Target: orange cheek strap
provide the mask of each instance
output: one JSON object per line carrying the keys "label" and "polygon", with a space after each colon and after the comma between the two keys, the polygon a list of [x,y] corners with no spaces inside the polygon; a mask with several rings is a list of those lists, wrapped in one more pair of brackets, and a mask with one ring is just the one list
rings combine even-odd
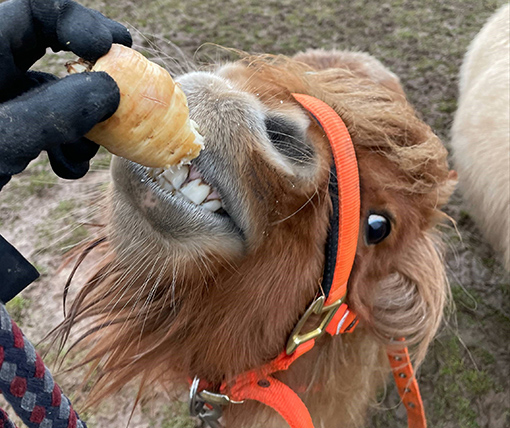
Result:
{"label": "orange cheek strap", "polygon": [[325,303],[326,307],[347,294],[347,285],[355,258],[359,231],[360,217],[360,191],[358,165],[355,150],[348,130],[341,118],[329,105],[313,97],[302,94],[293,94],[294,98],[319,122],[330,143],[334,161],[331,170],[329,186],[329,191],[333,207],[326,247],[326,258],[322,286],[323,292],[327,298]]}

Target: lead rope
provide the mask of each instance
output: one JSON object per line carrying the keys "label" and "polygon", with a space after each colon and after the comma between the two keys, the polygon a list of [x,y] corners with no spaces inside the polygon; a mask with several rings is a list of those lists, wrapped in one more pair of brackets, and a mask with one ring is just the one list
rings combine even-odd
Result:
{"label": "lead rope", "polygon": [[[55,382],[50,372],[31,343],[23,334],[21,330],[11,318],[4,305],[0,303],[0,390],[14,411],[29,428],[87,428],[86,423],[81,420],[73,408],[69,399],[62,393],[60,388]],[[0,408],[0,428],[15,428],[15,425],[4,411]]]}
{"label": "lead rope", "polygon": [[5,428],[17,428],[16,426],[11,420],[7,414],[4,410],[0,408],[0,427]]}

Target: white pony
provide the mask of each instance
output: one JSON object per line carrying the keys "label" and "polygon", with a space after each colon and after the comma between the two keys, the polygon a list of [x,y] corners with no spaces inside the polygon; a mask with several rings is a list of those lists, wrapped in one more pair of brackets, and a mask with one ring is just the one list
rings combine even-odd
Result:
{"label": "white pony", "polygon": [[460,188],[470,208],[470,212],[487,239],[494,249],[502,254],[505,267],[510,271],[510,5],[506,4],[492,16],[472,42],[464,59],[460,75],[460,97],[452,131],[452,144],[455,166],[458,171]]}

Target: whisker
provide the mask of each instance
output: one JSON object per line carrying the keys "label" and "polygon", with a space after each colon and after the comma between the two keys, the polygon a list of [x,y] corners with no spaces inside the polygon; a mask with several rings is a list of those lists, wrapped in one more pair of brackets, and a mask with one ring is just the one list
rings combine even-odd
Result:
{"label": "whisker", "polygon": [[284,218],[271,223],[271,225],[274,225],[282,223],[293,217],[293,216],[297,214],[303,209],[311,202],[314,197],[314,196],[318,194],[318,190],[316,189],[314,193],[309,197],[305,203],[304,203],[296,210],[291,214]]}

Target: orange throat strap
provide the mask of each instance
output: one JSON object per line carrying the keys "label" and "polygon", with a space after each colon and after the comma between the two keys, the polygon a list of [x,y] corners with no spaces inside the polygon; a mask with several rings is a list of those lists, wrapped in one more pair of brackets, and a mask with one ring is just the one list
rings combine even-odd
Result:
{"label": "orange throat strap", "polygon": [[[321,295],[313,301],[296,325],[288,340],[286,349],[274,360],[263,366],[240,375],[230,382],[224,382],[217,392],[210,392],[211,385],[194,378],[190,392],[190,414],[198,417],[212,428],[222,427],[218,421],[223,406],[243,403],[245,399],[258,401],[272,408],[280,414],[291,428],[314,428],[311,416],[304,403],[293,390],[272,376],[276,372],[287,370],[295,360],[312,349],[316,340],[326,332],[333,336],[352,332],[358,323],[357,317],[348,307],[346,302],[348,281],[355,258],[360,222],[360,195],[358,166],[356,156],[349,132],[339,115],[327,104],[313,97],[302,94],[293,94],[294,98],[306,109],[321,126],[330,142],[334,161],[330,178],[330,194],[333,206],[333,211],[326,249],[326,260]],[[390,363],[401,398],[407,410],[409,428],[427,428],[422,401],[406,347],[402,347],[388,352]],[[302,332],[309,318],[314,314],[319,316],[319,325],[314,330]]]}

